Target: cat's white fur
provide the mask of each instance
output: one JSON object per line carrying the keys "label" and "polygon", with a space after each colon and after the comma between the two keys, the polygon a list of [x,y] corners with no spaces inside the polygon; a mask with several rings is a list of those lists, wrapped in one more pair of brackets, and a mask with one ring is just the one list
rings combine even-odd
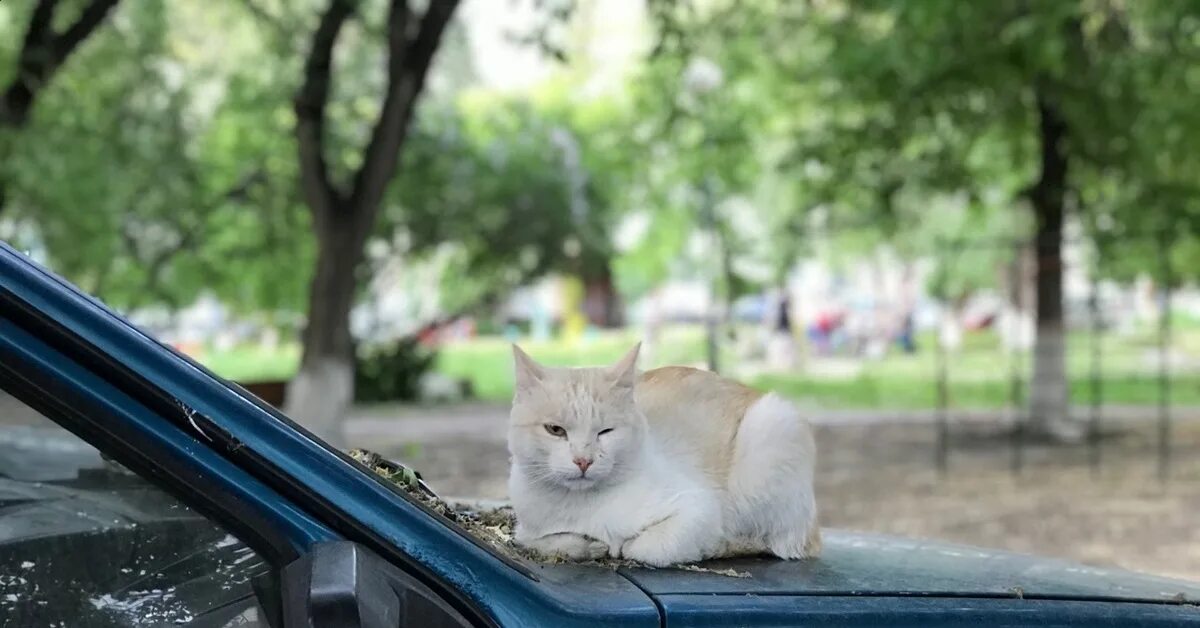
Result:
{"label": "cat's white fur", "polygon": [[[821,548],[813,485],[815,447],[810,426],[791,403],[773,394],[763,394],[711,372],[672,366],[639,374],[636,367],[638,346],[611,368],[544,368],[515,346],[516,384],[508,436],[512,464],[508,488],[517,519],[515,541],[538,551],[579,559],[622,557],[660,566],[734,554],[768,553],[787,559],[815,556]],[[575,459],[591,464],[581,470]]]}

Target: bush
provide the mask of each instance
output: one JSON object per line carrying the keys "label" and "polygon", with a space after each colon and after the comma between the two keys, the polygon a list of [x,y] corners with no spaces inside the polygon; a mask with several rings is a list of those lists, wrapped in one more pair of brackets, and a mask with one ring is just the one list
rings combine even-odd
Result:
{"label": "bush", "polygon": [[421,378],[433,367],[436,353],[420,346],[414,338],[404,338],[393,342],[381,343],[359,348],[356,358],[355,383],[355,401],[361,403],[403,401],[413,401],[419,398]]}

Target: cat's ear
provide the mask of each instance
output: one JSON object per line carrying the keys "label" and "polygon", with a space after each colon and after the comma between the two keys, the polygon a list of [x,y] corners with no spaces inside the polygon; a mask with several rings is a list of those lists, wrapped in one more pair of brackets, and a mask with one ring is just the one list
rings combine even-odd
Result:
{"label": "cat's ear", "polygon": [[545,379],[546,373],[545,368],[536,362],[517,345],[512,344],[515,370],[516,392],[520,393],[528,390],[535,386]]}
{"label": "cat's ear", "polygon": [[633,388],[637,378],[637,359],[640,351],[641,343],[639,342],[620,360],[615,364],[607,369],[607,375],[614,383],[614,388]]}

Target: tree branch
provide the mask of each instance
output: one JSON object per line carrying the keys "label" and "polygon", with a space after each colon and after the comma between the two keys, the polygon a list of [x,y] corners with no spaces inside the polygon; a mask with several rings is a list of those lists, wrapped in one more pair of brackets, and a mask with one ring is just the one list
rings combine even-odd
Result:
{"label": "tree branch", "polygon": [[14,127],[24,126],[36,92],[44,82],[49,74],[50,58],[48,44],[53,36],[51,28],[54,12],[59,0],[40,0],[33,11],[17,61],[17,67],[13,78],[0,100],[0,125]]}
{"label": "tree branch", "polygon": [[215,205],[226,201],[239,203],[247,201],[250,192],[255,186],[263,184],[267,182],[268,178],[266,166],[260,164],[247,172],[240,178],[224,193],[217,197],[217,201],[212,204]]}
{"label": "tree branch", "polygon": [[415,16],[407,5],[406,0],[392,0],[386,27],[386,38],[388,49],[388,71],[389,83],[404,73],[404,64],[408,50],[409,38],[409,24]]}
{"label": "tree branch", "polygon": [[286,24],[278,17],[272,14],[259,4],[257,0],[239,0],[239,2],[252,17],[268,27],[278,37],[285,40],[291,37],[292,32]]}
{"label": "tree branch", "polygon": [[374,216],[399,162],[400,151],[410,126],[415,104],[424,86],[429,67],[436,52],[443,34],[460,0],[432,0],[420,22],[417,32],[410,40],[409,33],[410,11],[405,0],[392,0],[388,24],[388,91],[365,154],[363,163],[354,178],[354,187],[351,205],[356,213],[357,235],[364,237],[374,221]]}
{"label": "tree branch", "polygon": [[25,125],[37,94],[76,49],[103,21],[120,0],[94,0],[85,6],[78,19],[61,34],[54,33],[51,27],[59,0],[40,0],[33,11],[22,47],[18,56],[16,73],[0,98],[0,125],[17,128]]}
{"label": "tree branch", "polygon": [[330,94],[333,57],[333,50],[342,27],[355,10],[355,2],[351,0],[331,0],[329,7],[322,16],[313,37],[312,47],[304,66],[304,81],[295,99],[294,108],[297,117],[295,132],[297,138],[302,188],[307,202],[313,211],[315,220],[319,227],[324,226],[331,218],[334,207],[340,204],[344,195],[337,190],[330,178],[324,154],[325,142],[324,130],[326,109]]}
{"label": "tree branch", "polygon": [[177,295],[163,288],[168,263],[181,252],[187,250],[194,251],[197,241],[203,230],[197,226],[189,228],[176,221],[174,225],[180,234],[180,238],[176,246],[172,249],[163,249],[146,264],[147,272],[146,291],[156,296],[162,301],[166,303],[171,310],[178,310],[181,305]]}
{"label": "tree branch", "polygon": [[106,18],[120,0],[94,0],[83,9],[77,20],[62,33],[54,38],[52,48],[55,52],[56,67],[90,35]]}

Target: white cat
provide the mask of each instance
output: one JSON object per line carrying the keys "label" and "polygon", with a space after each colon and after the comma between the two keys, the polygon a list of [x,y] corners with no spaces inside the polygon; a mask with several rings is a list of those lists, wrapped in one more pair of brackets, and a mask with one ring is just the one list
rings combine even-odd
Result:
{"label": "white cat", "polygon": [[764,394],[712,373],[684,367],[665,367],[639,375],[635,364],[640,344],[613,367],[567,369],[542,367],[515,345],[516,385],[508,436],[512,464],[508,488],[517,519],[515,541],[532,549],[576,559],[627,558],[658,566],[736,554],[770,553],[788,559],[816,556],[821,549],[813,485],[815,450],[811,427],[792,404],[773,394]]}

